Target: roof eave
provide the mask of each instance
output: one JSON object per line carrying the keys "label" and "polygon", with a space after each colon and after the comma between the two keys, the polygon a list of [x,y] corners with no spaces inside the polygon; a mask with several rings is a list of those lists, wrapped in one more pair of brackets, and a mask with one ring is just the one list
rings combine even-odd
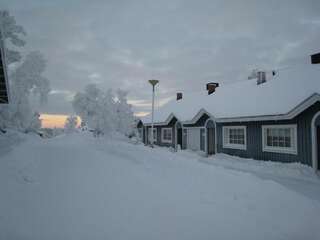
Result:
{"label": "roof eave", "polygon": [[234,117],[228,118],[220,118],[216,119],[216,122],[238,122],[259,121],[269,121],[288,120],[292,119],[295,117],[318,101],[320,101],[320,94],[316,93],[314,93],[291,110],[288,112],[284,114],[265,115],[255,116]]}
{"label": "roof eave", "polygon": [[[179,119],[172,113],[170,113],[166,120],[163,122],[154,122],[153,125],[156,126],[168,125],[173,118],[176,118],[179,122]],[[149,122],[147,123],[143,123],[144,126],[150,126],[153,124]]]}
{"label": "roof eave", "polygon": [[[320,94],[318,93],[314,93],[288,112],[284,114],[265,115],[255,116],[228,117],[226,118],[215,118],[214,116],[204,109],[202,109],[197,113],[193,119],[184,121],[180,121],[173,113],[170,114],[165,122],[156,122],[155,121],[154,126],[159,126],[168,125],[172,118],[174,117],[178,119],[182,124],[193,124],[197,122],[203,114],[206,114],[216,122],[239,122],[262,121],[271,121],[288,120],[292,119],[308,108],[318,101],[320,101]],[[145,123],[144,126],[151,126],[151,123]]]}

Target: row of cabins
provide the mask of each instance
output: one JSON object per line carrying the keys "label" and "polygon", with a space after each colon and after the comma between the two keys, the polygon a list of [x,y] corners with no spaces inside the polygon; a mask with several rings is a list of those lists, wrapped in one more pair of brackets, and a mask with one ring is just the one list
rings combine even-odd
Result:
{"label": "row of cabins", "polygon": [[[260,160],[267,160],[285,162],[299,162],[311,166],[316,170],[320,170],[320,66],[312,65],[288,71],[274,72],[270,74],[263,72],[257,73],[257,81],[246,81],[220,86],[216,83],[207,84],[208,94],[204,92],[183,95],[179,92],[176,99],[155,110],[154,119],[154,143],[160,146],[172,147],[176,149],[189,149],[202,152],[207,155],[222,153]],[[142,141],[146,144],[150,143],[151,137],[151,117],[147,116],[140,119],[137,125]]]}

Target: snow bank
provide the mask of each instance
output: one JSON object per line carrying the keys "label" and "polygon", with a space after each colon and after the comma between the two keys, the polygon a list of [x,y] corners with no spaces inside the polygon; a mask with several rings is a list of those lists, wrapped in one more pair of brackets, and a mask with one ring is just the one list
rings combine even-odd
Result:
{"label": "snow bank", "polygon": [[298,163],[285,163],[269,161],[263,161],[250,159],[246,159],[234,156],[223,154],[217,154],[217,155],[207,158],[200,159],[200,161],[211,165],[225,167],[223,168],[232,169],[238,171],[248,172],[264,176],[268,176],[268,175],[276,177],[295,179],[296,180],[311,181],[319,184],[319,177],[315,174],[314,169],[306,165]]}
{"label": "snow bank", "polygon": [[[208,159],[216,164],[210,165],[196,160],[201,158],[191,153],[182,152],[177,154],[162,148],[149,148],[142,145],[136,145],[117,138],[95,138],[86,134],[72,134],[46,140],[36,139],[27,139],[12,151],[0,157],[0,239],[21,239],[44,240],[69,239],[73,240],[92,239],[247,239],[319,239],[320,193],[319,182],[316,178],[308,182],[299,179],[299,174],[293,179],[294,171],[283,177],[286,181],[280,182],[276,175],[269,174],[269,178],[263,178],[257,174],[240,169],[252,168],[263,173],[274,172],[275,165],[263,162],[258,163],[265,166],[260,168],[241,160],[236,164],[230,163],[237,160],[219,154],[213,159]],[[309,189],[308,195],[300,191],[301,185]],[[236,165],[236,169],[232,169],[226,165]]]}

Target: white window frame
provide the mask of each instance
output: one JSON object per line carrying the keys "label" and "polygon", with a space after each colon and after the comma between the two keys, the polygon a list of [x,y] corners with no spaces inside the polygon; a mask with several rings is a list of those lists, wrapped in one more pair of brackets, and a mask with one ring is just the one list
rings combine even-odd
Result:
{"label": "white window frame", "polygon": [[[285,124],[283,125],[262,125],[262,151],[264,152],[283,153],[288,154],[292,154],[296,155],[298,154],[297,145],[297,124]],[[283,147],[279,147],[267,146],[266,137],[266,129],[279,129],[281,128],[290,128],[291,147],[289,148]]]}
{"label": "white window frame", "polygon": [[[172,143],[173,135],[172,135],[173,133],[172,128],[161,128],[161,142],[166,143]],[[168,129],[171,133],[171,138],[170,140],[164,139],[164,131],[167,131]]]}
{"label": "white window frame", "polygon": [[[247,150],[247,127],[245,126],[223,126],[222,132],[223,138],[223,148],[237,149],[240,150]],[[229,142],[229,130],[232,129],[243,129],[244,131],[244,144],[234,144]],[[227,135],[226,133],[227,130]]]}
{"label": "white window frame", "polygon": [[[158,142],[157,141],[157,128],[155,127],[152,129],[156,132],[153,134],[153,139],[154,137],[153,142],[154,143]],[[151,142],[151,132],[152,128],[149,128],[148,135],[149,133],[148,137],[150,144]]]}

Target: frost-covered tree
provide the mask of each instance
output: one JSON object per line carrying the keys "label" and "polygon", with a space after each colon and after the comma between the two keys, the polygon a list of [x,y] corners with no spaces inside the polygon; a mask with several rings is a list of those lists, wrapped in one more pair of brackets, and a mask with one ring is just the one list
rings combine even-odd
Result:
{"label": "frost-covered tree", "polygon": [[31,95],[38,95],[40,103],[44,103],[50,90],[49,81],[43,76],[46,66],[46,61],[40,52],[32,52],[26,55],[21,64],[22,57],[20,53],[17,49],[24,46],[26,42],[21,38],[26,34],[22,26],[17,24],[14,17],[10,15],[8,11],[0,11],[0,25],[1,35],[5,43],[6,49],[6,64],[16,63],[9,73],[10,97],[10,104],[0,108],[0,128],[6,128],[8,127],[23,131],[34,131],[40,127],[41,123],[39,119],[39,114],[35,112],[30,104],[29,99]]}
{"label": "frost-covered tree", "polygon": [[41,124],[40,115],[38,112],[35,112],[33,115],[33,117],[31,117],[29,127],[28,126],[26,130],[32,132],[34,132],[41,128]]}
{"label": "frost-covered tree", "polygon": [[72,116],[68,116],[66,120],[64,125],[64,129],[66,133],[72,133],[76,131],[76,129],[78,121],[77,116],[76,116],[70,115]]}
{"label": "frost-covered tree", "polygon": [[114,101],[110,91],[104,92],[97,88],[96,84],[91,84],[86,86],[83,93],[77,93],[74,98],[73,102],[73,106],[76,113],[86,122],[89,127],[95,131],[95,134],[99,135],[107,132],[112,131],[114,122],[112,118],[113,118],[112,112],[114,112]]}
{"label": "frost-covered tree", "polygon": [[11,76],[12,84],[14,88],[19,94],[23,92],[27,95],[31,94],[38,95],[40,102],[44,103],[47,99],[47,96],[50,90],[50,84],[47,78],[43,76],[43,74],[46,68],[46,61],[42,54],[37,51],[33,51],[27,55],[24,61],[15,71]]}
{"label": "frost-covered tree", "polygon": [[35,122],[35,116],[37,116],[30,105],[29,100],[30,95],[39,95],[39,102],[45,102],[47,96],[50,90],[49,81],[43,75],[46,66],[46,62],[44,58],[41,53],[37,52],[30,52],[25,58],[22,64],[18,66],[12,74],[10,74],[10,94],[11,96],[10,103],[7,107],[0,110],[0,121],[3,127],[8,127],[23,131],[27,131],[30,130],[30,125],[37,126],[32,123]]}
{"label": "frost-covered tree", "polygon": [[113,94],[112,90],[104,91],[100,90],[95,84],[91,84],[86,86],[84,92],[77,93],[74,98],[73,102],[73,106],[75,111],[88,126],[90,128],[94,130],[95,135],[106,134],[118,131],[122,133],[127,133],[132,125],[133,122],[129,123],[132,118],[133,120],[133,115],[131,110],[131,106],[127,104],[126,95],[123,91],[117,91],[117,95]]}
{"label": "frost-covered tree", "polygon": [[127,102],[127,92],[120,89],[118,89],[117,92],[117,100],[116,104],[117,116],[117,130],[122,133],[125,134],[131,134],[132,130],[132,124],[134,123],[134,119],[132,110],[132,106]]}
{"label": "frost-covered tree", "polygon": [[17,24],[15,19],[14,16],[11,16],[8,11],[4,10],[0,10],[0,28],[4,41],[11,44],[12,48],[6,48],[7,63],[9,64],[11,63],[18,62],[21,60],[21,56],[20,52],[13,48],[19,47],[23,47],[24,46],[26,42],[21,37],[26,35],[26,33],[23,27]]}

